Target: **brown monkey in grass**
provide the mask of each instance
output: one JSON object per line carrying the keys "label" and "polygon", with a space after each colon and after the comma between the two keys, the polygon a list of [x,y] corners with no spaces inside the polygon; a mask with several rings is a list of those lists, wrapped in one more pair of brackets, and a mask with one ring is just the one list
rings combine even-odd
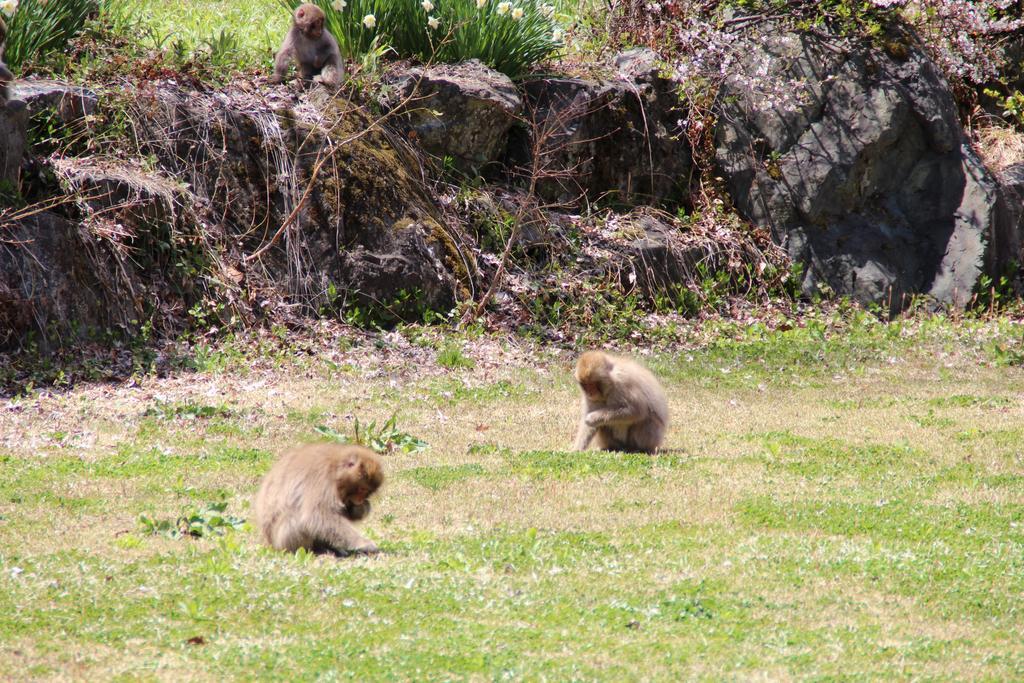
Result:
{"label": "brown monkey in grass", "polygon": [[574,450],[584,450],[592,443],[601,450],[654,453],[663,442],[668,420],[667,400],[660,384],[650,371],[631,360],[596,351],[588,351],[578,359],[575,375],[581,389],[581,414]]}
{"label": "brown monkey in grass", "polygon": [[314,4],[306,3],[299,6],[293,14],[293,22],[280,48],[275,57],[274,72],[271,78],[271,83],[281,83],[285,79],[289,63],[294,59],[297,64],[300,77],[305,80],[316,80],[327,85],[339,86],[345,73],[337,41],[325,26],[325,15],[322,9]]}
{"label": "brown monkey in grass", "polygon": [[273,466],[264,478],[255,500],[255,511],[259,528],[265,542],[276,549],[293,552],[302,547],[313,552],[341,555],[378,552],[377,546],[358,531],[352,523],[366,517],[371,509],[370,498],[384,481],[381,460],[373,451],[360,446],[331,443],[318,443],[301,446],[284,454]]}

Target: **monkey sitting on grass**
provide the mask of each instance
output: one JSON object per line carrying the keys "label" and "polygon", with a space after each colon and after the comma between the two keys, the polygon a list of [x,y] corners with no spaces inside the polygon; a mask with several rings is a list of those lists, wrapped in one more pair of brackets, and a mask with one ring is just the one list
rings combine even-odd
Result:
{"label": "monkey sitting on grass", "polygon": [[660,383],[648,369],[628,359],[597,351],[588,351],[579,358],[575,375],[581,391],[581,413],[574,450],[582,451],[593,443],[598,449],[631,452],[655,453],[663,442],[668,420],[668,409],[666,397]]}
{"label": "monkey sitting on grass", "polygon": [[358,531],[352,523],[364,519],[371,511],[370,497],[377,491],[384,479],[381,461],[374,452],[361,446],[330,443],[317,443],[301,446],[283,455],[265,476],[256,497],[254,507],[260,532],[265,543],[276,549],[291,552],[303,548],[318,554],[346,555],[355,553],[368,554],[379,552],[377,546]]}
{"label": "monkey sitting on grass", "polygon": [[293,60],[297,63],[299,75],[304,80],[317,81],[330,86],[339,86],[344,75],[344,69],[337,41],[324,25],[326,17],[322,9],[316,5],[308,3],[298,6],[293,15],[293,22],[280,48],[275,57],[274,72],[271,78],[271,83],[281,83],[285,79],[289,64]]}

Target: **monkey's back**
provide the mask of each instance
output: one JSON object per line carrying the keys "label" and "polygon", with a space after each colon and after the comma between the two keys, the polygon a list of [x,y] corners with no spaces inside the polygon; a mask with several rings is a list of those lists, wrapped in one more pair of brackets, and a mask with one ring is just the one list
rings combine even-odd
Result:
{"label": "monkey's back", "polygon": [[331,505],[335,494],[332,483],[337,462],[341,456],[338,452],[346,447],[328,443],[317,443],[300,446],[285,453],[277,460],[265,476],[257,493],[254,505],[258,527],[264,540],[274,546],[275,530],[283,519],[301,520],[308,510],[324,504]]}
{"label": "monkey's back", "polygon": [[631,400],[642,403],[648,406],[651,413],[650,417],[659,421],[666,426],[668,421],[667,398],[659,381],[649,369],[639,363],[627,358],[618,357],[612,373],[618,383],[625,388]]}
{"label": "monkey's back", "polygon": [[613,378],[625,393],[627,401],[636,406],[642,406],[647,410],[644,418],[621,431],[609,430],[603,437],[605,441],[626,449],[647,452],[653,452],[662,444],[668,423],[668,411],[667,398],[659,381],[648,368],[628,358],[617,357],[612,372]]}

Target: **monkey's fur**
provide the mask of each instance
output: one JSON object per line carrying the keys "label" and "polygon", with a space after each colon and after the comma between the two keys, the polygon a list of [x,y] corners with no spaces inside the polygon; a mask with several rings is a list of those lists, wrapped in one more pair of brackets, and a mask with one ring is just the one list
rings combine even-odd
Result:
{"label": "monkey's fur", "polygon": [[574,450],[585,450],[592,441],[598,449],[631,452],[654,453],[662,443],[668,421],[667,400],[660,384],[650,371],[635,362],[598,351],[588,351],[579,358],[574,376],[582,389],[581,414]]}
{"label": "monkey's fur", "polygon": [[337,41],[329,31],[324,28],[325,14],[317,5],[306,3],[299,6],[294,12],[292,25],[275,57],[274,70],[271,82],[282,83],[286,75],[289,63],[294,59],[297,64],[300,77],[304,80],[315,80],[327,85],[338,86],[344,75],[344,69]]}
{"label": "monkey's fur", "polygon": [[6,39],[7,29],[5,21],[0,16],[0,105],[6,104],[9,98],[8,84],[14,79],[14,75],[8,68],[2,59]]}
{"label": "monkey's fur", "polygon": [[378,552],[377,546],[358,532],[352,522],[365,518],[371,510],[369,498],[380,486],[384,479],[381,461],[373,451],[360,446],[329,443],[306,444],[286,453],[273,466],[263,480],[255,500],[254,508],[259,528],[265,542],[276,549],[293,552],[302,547],[316,553],[348,554]]}

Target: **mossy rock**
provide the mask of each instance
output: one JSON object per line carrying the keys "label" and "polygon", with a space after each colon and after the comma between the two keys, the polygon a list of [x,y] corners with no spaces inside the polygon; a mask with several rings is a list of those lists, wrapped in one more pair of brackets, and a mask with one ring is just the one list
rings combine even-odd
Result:
{"label": "mossy rock", "polygon": [[[173,84],[164,84],[142,95],[139,110],[147,113],[136,122],[146,141],[144,145],[163,169],[187,181],[224,236],[227,251],[243,262],[258,252],[259,258],[246,270],[249,287],[273,286],[312,312],[382,308],[382,319],[419,317],[426,311],[448,311],[475,267],[454,227],[446,225],[419,173],[415,157],[364,108],[330,99],[322,89],[312,89],[282,104],[277,91],[273,106],[244,89],[215,92],[189,90]],[[273,237],[294,212],[293,221],[276,242]]]}

